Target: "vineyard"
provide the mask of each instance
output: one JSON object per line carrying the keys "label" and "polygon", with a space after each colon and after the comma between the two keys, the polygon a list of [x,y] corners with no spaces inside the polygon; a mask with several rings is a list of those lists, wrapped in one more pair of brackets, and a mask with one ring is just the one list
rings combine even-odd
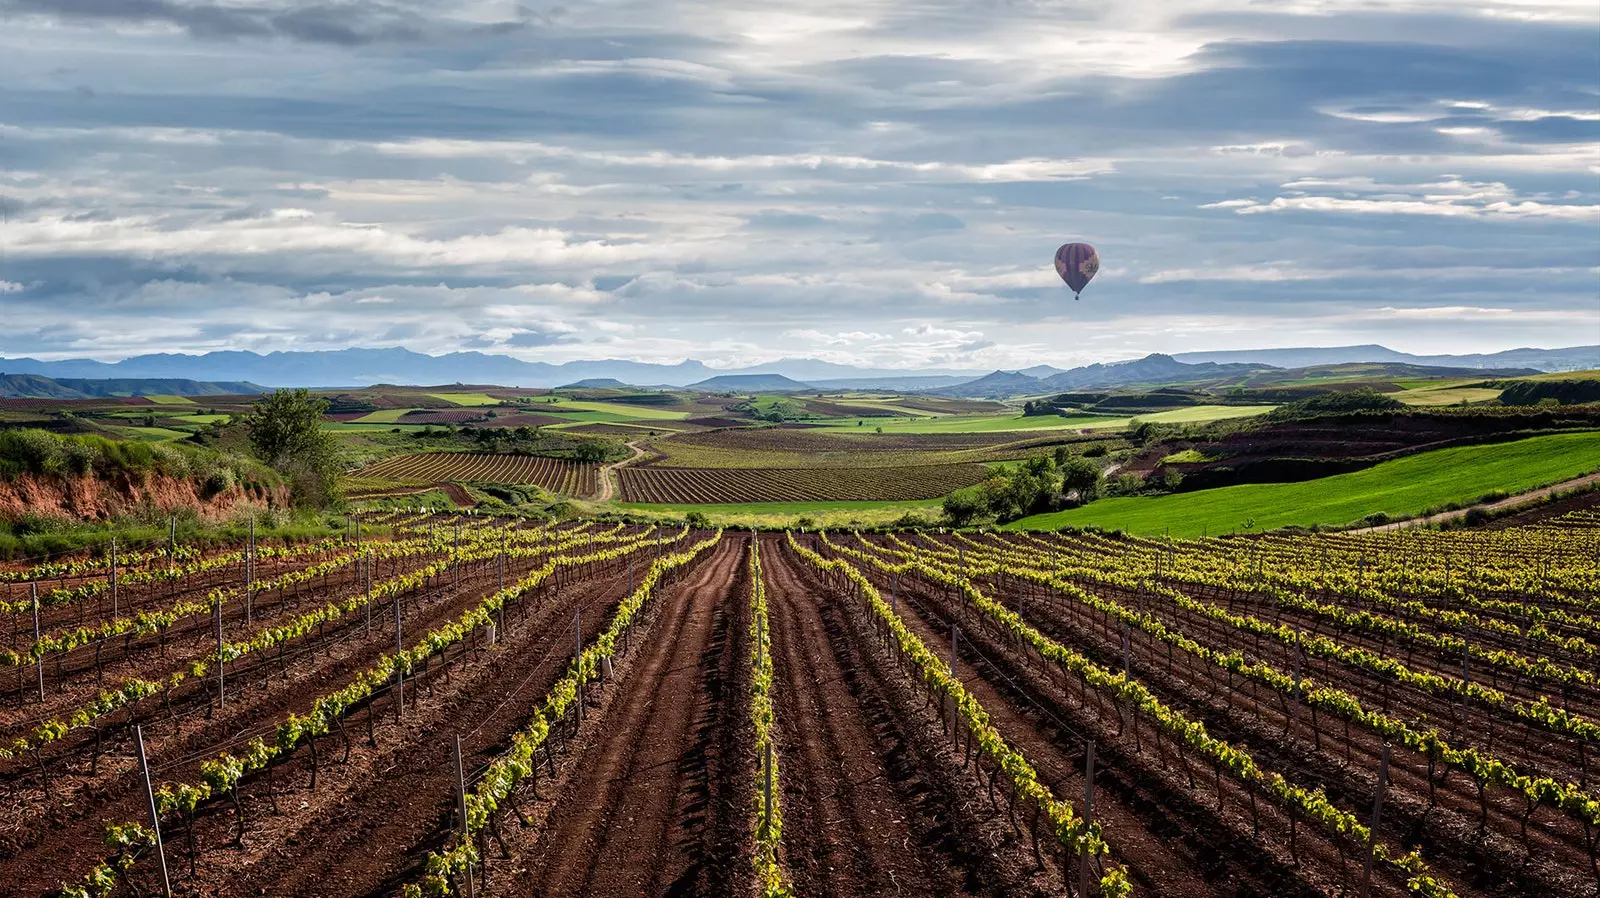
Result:
{"label": "vineyard", "polygon": [[987,471],[981,464],[935,465],[890,468],[698,469],[651,466],[618,468],[624,502],[680,504],[707,504],[761,502],[864,500],[892,501],[936,498],[981,480]]}
{"label": "vineyard", "polygon": [[0,879],[7,895],[556,896],[612,895],[1371,896],[1591,895],[1600,885],[1600,798],[1590,780],[1600,737],[1600,515],[1589,509],[1505,529],[1159,540],[1076,532],[745,533],[591,522],[548,524],[464,514],[373,513],[343,538],[192,550],[174,542],[0,569],[0,772],[10,811],[0,826]]}
{"label": "vineyard", "polygon": [[435,452],[405,455],[387,459],[364,467],[352,476],[363,479],[382,478],[399,481],[452,482],[474,482],[536,485],[550,491],[567,495],[586,496],[595,493],[598,466],[539,456],[459,452]]}

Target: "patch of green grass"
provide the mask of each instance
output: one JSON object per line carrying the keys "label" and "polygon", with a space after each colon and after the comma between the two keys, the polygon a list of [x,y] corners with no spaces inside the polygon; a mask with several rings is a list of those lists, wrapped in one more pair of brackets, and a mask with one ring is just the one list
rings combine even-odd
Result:
{"label": "patch of green grass", "polygon": [[1428,388],[1424,387],[1405,391],[1394,395],[1395,399],[1407,405],[1426,407],[1454,405],[1464,402],[1475,403],[1497,399],[1503,391],[1497,388],[1449,387]]}
{"label": "patch of green grass", "polygon": [[841,428],[857,428],[857,420],[865,421],[859,428],[867,431],[880,426],[885,433],[962,433],[1078,429],[1108,425],[1118,427],[1126,425],[1128,418],[1096,416],[1080,416],[1066,417],[1051,415],[1026,417],[1020,416],[965,415],[911,419],[889,418],[861,418],[829,419],[816,422],[825,426]]}
{"label": "patch of green grass", "polygon": [[1151,422],[1162,423],[1201,423],[1232,418],[1251,417],[1265,414],[1277,407],[1273,405],[1251,406],[1235,406],[1201,405],[1148,414],[1133,416],[1132,421],[1139,423]]}
{"label": "patch of green grass", "polygon": [[370,424],[375,423],[396,423],[405,415],[417,409],[399,408],[397,409],[380,409],[346,423]]}
{"label": "patch of green grass", "polygon": [[402,432],[409,432],[420,431],[430,426],[439,427],[435,425],[397,424],[345,422],[323,422],[322,427],[323,431],[344,432],[388,432],[395,428],[399,428]]}
{"label": "patch of green grass", "polygon": [[838,419],[819,422],[829,427],[856,427],[856,420],[866,421],[861,430],[881,426],[885,433],[963,433],[1050,430],[1119,430],[1133,426],[1135,422],[1196,423],[1232,418],[1260,415],[1272,410],[1276,406],[1236,406],[1202,405],[1132,416],[1112,416],[1078,415],[1067,417],[1052,415],[1029,416],[995,415],[967,415],[912,419]]}
{"label": "patch of green grass", "polygon": [[106,425],[104,429],[112,432],[123,439],[136,440],[148,442],[162,442],[186,438],[190,436],[192,432],[156,427]]}
{"label": "patch of green grass", "polygon": [[599,402],[575,400],[559,397],[557,402],[550,402],[547,397],[540,397],[531,404],[530,413],[566,414],[570,412],[593,412],[616,416],[613,420],[681,420],[689,416],[688,412],[624,404],[616,402]]}
{"label": "patch of green grass", "polygon": [[477,407],[499,405],[502,400],[483,393],[428,393],[427,396],[453,403],[458,406]]}
{"label": "patch of green grass", "polygon": [[1192,448],[1165,456],[1160,463],[1198,463],[1210,460],[1208,456],[1196,449]]}
{"label": "patch of green grass", "polygon": [[909,512],[921,512],[925,518],[937,518],[941,509],[939,499],[889,502],[853,501],[752,503],[703,505],[679,505],[618,502],[594,508],[601,510],[609,509],[634,514],[657,514],[661,516],[679,518],[692,511],[702,512],[715,524],[726,526],[788,526],[798,517],[808,517],[821,526],[836,526],[853,523],[869,526],[891,523]]}
{"label": "patch of green grass", "polygon": [[180,405],[191,406],[195,404],[191,399],[184,397],[175,395],[154,394],[144,397],[159,405]]}
{"label": "patch of green grass", "polygon": [[1190,537],[1244,530],[1246,522],[1253,520],[1257,531],[1287,526],[1345,525],[1382,511],[1391,518],[1408,518],[1439,504],[1470,502],[1491,491],[1515,493],[1578,476],[1600,467],[1600,432],[1580,432],[1534,437],[1513,442],[1448,448],[1409,456],[1350,473],[1297,483],[1249,484],[1163,496],[1104,499],[1076,509],[1027,517],[1006,525],[1004,529],[1054,529],[1066,526],[1095,526],[1151,536],[1169,530],[1173,536]]}

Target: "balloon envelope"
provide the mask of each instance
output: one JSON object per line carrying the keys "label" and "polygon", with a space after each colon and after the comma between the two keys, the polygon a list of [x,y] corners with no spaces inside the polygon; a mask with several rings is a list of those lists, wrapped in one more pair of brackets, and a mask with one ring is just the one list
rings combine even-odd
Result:
{"label": "balloon envelope", "polygon": [[1087,243],[1069,243],[1061,246],[1057,251],[1055,257],[1055,266],[1059,275],[1076,294],[1080,292],[1094,276],[1098,269],[1099,261],[1096,250]]}

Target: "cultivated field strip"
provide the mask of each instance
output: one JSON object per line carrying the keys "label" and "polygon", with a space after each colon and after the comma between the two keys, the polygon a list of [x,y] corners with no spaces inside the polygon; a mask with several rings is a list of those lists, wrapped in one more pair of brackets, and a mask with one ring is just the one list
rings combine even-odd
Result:
{"label": "cultivated field strip", "polygon": [[596,490],[597,465],[539,456],[466,452],[431,452],[398,456],[366,466],[352,475],[361,478],[388,478],[411,481],[475,482],[536,485],[552,492],[576,496],[592,495]]}
{"label": "cultivated field strip", "polygon": [[709,469],[626,466],[618,469],[624,501],[671,504],[718,504],[755,502],[828,501],[891,501],[935,498],[980,481],[988,469],[976,464],[962,464],[860,469],[767,468],[763,469]]}

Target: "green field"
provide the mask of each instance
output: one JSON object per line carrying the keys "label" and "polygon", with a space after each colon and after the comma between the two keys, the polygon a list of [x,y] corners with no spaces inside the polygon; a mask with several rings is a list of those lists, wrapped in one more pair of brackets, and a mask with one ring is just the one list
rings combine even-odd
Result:
{"label": "green field", "polygon": [[909,512],[920,511],[930,520],[939,517],[940,500],[918,500],[891,502],[854,501],[756,503],[702,505],[679,505],[619,502],[597,507],[602,510],[607,508],[629,513],[659,514],[665,517],[681,517],[691,511],[697,511],[706,515],[716,524],[723,526],[790,526],[798,516],[811,518],[820,526],[836,526],[853,523],[871,525],[891,523]]}
{"label": "green field", "polygon": [[173,395],[149,395],[145,397],[151,401],[160,405],[180,405],[191,406],[195,404],[191,399],[184,397]]}
{"label": "green field", "polygon": [[1252,518],[1257,531],[1292,525],[1345,525],[1381,511],[1393,518],[1413,516],[1427,508],[1448,503],[1468,503],[1491,491],[1517,492],[1582,475],[1600,467],[1600,431],[1534,437],[1513,442],[1442,449],[1393,460],[1359,471],[1299,483],[1249,484],[1165,496],[1103,499],[1077,509],[1031,516],[1005,525],[1005,529],[1054,529],[1066,526],[1094,526],[1152,536],[1170,531],[1172,536],[1195,537],[1243,530]]}
{"label": "green field", "polygon": [[1463,402],[1474,403],[1497,399],[1503,391],[1497,388],[1462,387],[1453,386],[1432,388],[1421,387],[1394,394],[1394,398],[1405,404],[1415,406],[1442,406],[1459,404]]}
{"label": "green field", "polygon": [[380,423],[396,423],[405,415],[416,410],[409,408],[400,408],[398,409],[380,409],[347,423],[371,424]]}
{"label": "green field", "polygon": [[149,442],[161,442],[187,438],[191,436],[190,432],[157,427],[107,425],[105,429],[124,439]]}
{"label": "green field", "polygon": [[[572,412],[580,413],[589,412],[615,416],[614,420],[681,420],[689,416],[688,412],[665,409],[651,408],[621,403],[572,400],[563,397],[557,402],[550,402],[544,397],[533,403],[528,410],[533,413],[544,413],[565,415]],[[613,418],[607,418],[594,420],[613,420]]]}
{"label": "green field", "polygon": [[829,427],[856,427],[856,420],[865,420],[864,428],[882,426],[884,433],[965,433],[1034,430],[1114,430],[1128,428],[1136,422],[1181,423],[1199,423],[1231,418],[1256,416],[1271,411],[1275,406],[1236,406],[1202,405],[1133,416],[1107,416],[1081,415],[1066,417],[1051,415],[1030,416],[969,415],[911,419],[848,419],[819,422]]}
{"label": "green field", "polygon": [[459,406],[475,407],[499,405],[502,400],[483,393],[430,393],[425,395],[453,403]]}

